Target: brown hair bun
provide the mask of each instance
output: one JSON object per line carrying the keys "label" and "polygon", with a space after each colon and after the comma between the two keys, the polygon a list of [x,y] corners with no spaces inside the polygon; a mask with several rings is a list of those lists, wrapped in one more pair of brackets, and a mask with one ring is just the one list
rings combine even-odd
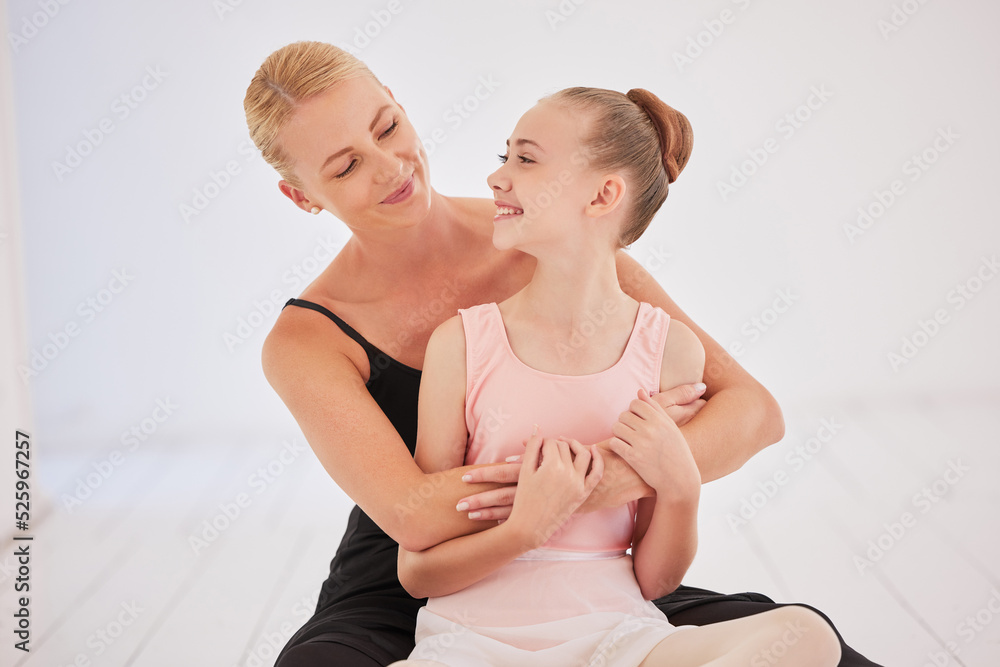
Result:
{"label": "brown hair bun", "polygon": [[652,121],[659,139],[663,164],[669,183],[673,183],[682,171],[691,155],[693,147],[693,131],[687,118],[680,112],[667,105],[655,95],[644,89],[635,88],[628,91],[626,95],[631,101],[641,108]]}

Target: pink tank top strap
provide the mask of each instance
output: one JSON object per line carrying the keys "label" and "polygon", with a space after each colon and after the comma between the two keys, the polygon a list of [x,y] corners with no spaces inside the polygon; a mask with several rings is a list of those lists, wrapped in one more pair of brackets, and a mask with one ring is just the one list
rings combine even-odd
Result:
{"label": "pink tank top strap", "polygon": [[633,373],[640,378],[644,378],[650,389],[654,393],[658,392],[660,379],[664,346],[669,327],[670,317],[666,312],[645,302],[640,302],[634,331],[625,354],[627,358],[622,360],[628,364]]}
{"label": "pink tank top strap", "polygon": [[504,349],[502,325],[502,319],[498,322],[494,315],[494,304],[488,303],[457,310],[462,318],[465,333],[467,376],[466,396],[470,396],[487,369],[497,362]]}

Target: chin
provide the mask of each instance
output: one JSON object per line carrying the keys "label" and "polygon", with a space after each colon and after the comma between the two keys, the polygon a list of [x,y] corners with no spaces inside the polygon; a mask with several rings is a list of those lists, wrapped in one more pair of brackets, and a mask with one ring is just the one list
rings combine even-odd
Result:
{"label": "chin", "polygon": [[517,248],[520,240],[517,230],[511,225],[506,225],[502,223],[499,225],[495,224],[492,239],[493,244],[496,249],[503,251]]}

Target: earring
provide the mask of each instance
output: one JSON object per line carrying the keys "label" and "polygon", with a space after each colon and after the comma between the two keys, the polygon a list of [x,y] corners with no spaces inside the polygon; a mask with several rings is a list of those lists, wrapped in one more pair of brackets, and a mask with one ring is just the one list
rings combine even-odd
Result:
{"label": "earring", "polygon": [[314,206],[315,207],[312,207],[310,212],[314,215],[318,215],[321,211],[322,210],[318,207]]}

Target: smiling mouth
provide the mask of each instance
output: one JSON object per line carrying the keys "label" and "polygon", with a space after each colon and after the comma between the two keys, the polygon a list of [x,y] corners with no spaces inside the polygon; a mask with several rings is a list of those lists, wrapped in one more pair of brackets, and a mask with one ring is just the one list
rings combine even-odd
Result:
{"label": "smiling mouth", "polygon": [[497,220],[517,216],[523,214],[523,209],[498,204],[494,219]]}
{"label": "smiling mouth", "polygon": [[380,203],[385,204],[395,204],[404,201],[412,194],[414,181],[413,175],[411,175],[401,188],[394,192]]}

